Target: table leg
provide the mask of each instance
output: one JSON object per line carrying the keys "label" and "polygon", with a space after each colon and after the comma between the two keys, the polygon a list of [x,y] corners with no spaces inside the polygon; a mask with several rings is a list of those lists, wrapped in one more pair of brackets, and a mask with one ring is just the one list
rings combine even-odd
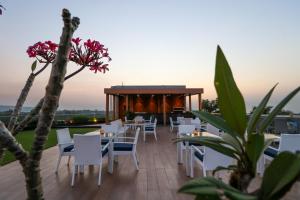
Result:
{"label": "table leg", "polygon": [[114,161],[112,160],[115,160],[111,157],[113,157],[113,143],[111,138],[109,141],[109,148],[108,146],[109,150],[108,161],[109,165],[108,168],[108,172],[112,174],[113,172],[113,165]]}

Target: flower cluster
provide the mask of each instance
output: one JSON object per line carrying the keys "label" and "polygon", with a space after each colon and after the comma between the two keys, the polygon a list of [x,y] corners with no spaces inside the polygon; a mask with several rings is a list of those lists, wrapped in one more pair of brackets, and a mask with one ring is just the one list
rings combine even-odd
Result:
{"label": "flower cluster", "polygon": [[83,43],[83,46],[81,43],[82,40],[79,38],[73,38],[72,41],[72,46],[71,51],[69,57],[70,60],[80,65],[87,67],[96,73],[101,72],[105,73],[106,69],[108,72],[108,64],[104,63],[103,59],[107,59],[107,62],[111,61],[111,59],[109,56],[108,49],[104,47],[105,46],[98,41],[88,39],[88,40]]}
{"label": "flower cluster", "polygon": [[47,41],[43,42],[38,42],[32,46],[29,46],[27,50],[27,55],[28,53],[29,57],[36,57],[39,62],[42,63],[52,63],[54,60],[56,56],[57,50],[58,45],[54,43],[51,41]]}

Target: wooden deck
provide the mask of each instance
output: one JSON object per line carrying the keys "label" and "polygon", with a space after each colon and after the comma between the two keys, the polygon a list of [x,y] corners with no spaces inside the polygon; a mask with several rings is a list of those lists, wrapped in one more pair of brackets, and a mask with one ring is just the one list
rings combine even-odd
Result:
{"label": "wooden deck", "polygon": [[[104,162],[102,174],[102,185],[98,188],[97,181],[98,168],[86,167],[84,173],[77,176],[75,180],[75,185],[72,189],[70,185],[71,177],[71,170],[66,164],[67,158],[63,158],[58,174],[54,173],[58,155],[58,151],[57,147],[50,148],[44,152],[41,164],[41,171],[43,179],[44,193],[46,199],[66,200],[70,199],[91,200],[96,199],[107,200],[142,200],[146,199],[151,200],[178,200],[193,199],[192,196],[177,193],[178,188],[190,179],[185,174],[185,167],[176,163],[176,144],[171,140],[175,137],[175,133],[171,134],[168,127],[158,127],[158,141],[156,142],[153,136],[148,136],[145,144],[140,136],[138,147],[138,155],[140,162],[140,170],[136,171],[131,157],[123,156],[119,158],[119,163],[114,165],[114,172],[112,175],[107,172],[108,167],[106,158]],[[22,199],[26,198],[24,179],[20,166],[16,161],[0,168],[0,200]],[[300,184],[299,182],[294,185],[292,189],[283,199],[288,200],[299,199],[300,193]],[[255,188],[260,185],[261,179],[257,178],[250,184]],[[200,167],[195,168],[195,177],[201,176]],[[228,180],[228,176],[223,174],[223,180]]]}
{"label": "wooden deck", "polygon": [[[54,173],[58,155],[58,151],[57,147],[50,148],[44,152],[41,164],[41,171],[43,179],[44,194],[46,199],[102,199],[117,200],[138,199],[136,200],[147,199],[151,200],[160,199],[164,200],[173,199],[194,199],[190,196],[177,193],[178,188],[190,179],[185,174],[185,167],[176,163],[176,146],[171,139],[175,137],[175,133],[170,134],[168,127],[158,127],[158,139],[157,143],[152,135],[147,136],[146,143],[142,142],[142,137],[139,138],[138,149],[138,155],[140,162],[140,170],[136,171],[131,157],[127,156],[120,156],[118,164],[114,164],[114,172],[112,175],[107,172],[108,166],[106,158],[104,162],[102,174],[102,185],[98,188],[97,181],[98,167],[86,167],[84,173],[76,177],[74,187],[70,187],[71,175],[71,170],[66,164],[68,158],[63,158],[58,174]],[[16,161],[0,168],[0,200],[19,199],[26,199],[24,179],[20,166]]]}

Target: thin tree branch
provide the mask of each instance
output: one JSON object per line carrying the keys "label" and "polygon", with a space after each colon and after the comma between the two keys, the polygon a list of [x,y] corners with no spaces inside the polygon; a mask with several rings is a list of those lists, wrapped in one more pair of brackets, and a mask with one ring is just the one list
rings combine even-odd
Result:
{"label": "thin tree branch", "polygon": [[48,62],[46,63],[45,64],[40,70],[35,73],[34,72],[34,76],[40,75],[39,74],[43,71],[44,71],[50,63]]}
{"label": "thin tree branch", "polygon": [[43,199],[43,195],[40,172],[40,160],[42,155],[43,149],[45,143],[53,121],[56,110],[57,110],[61,92],[63,88],[64,79],[68,60],[69,53],[71,46],[71,40],[73,33],[79,25],[79,18],[74,18],[71,22],[71,15],[67,9],[63,9],[62,18],[63,16],[64,25],[60,41],[58,52],[55,60],[52,67],[50,76],[48,84],[46,88],[46,93],[44,98],[44,102],[42,106],[36,130],[35,129],[36,136],[33,144],[31,150],[27,164],[26,171],[26,180],[28,199]]}
{"label": "thin tree branch", "polygon": [[74,72],[66,76],[64,80],[66,81],[67,80],[75,75],[81,71],[85,68],[85,65],[83,65],[83,66]]}
{"label": "thin tree branch", "polygon": [[2,121],[0,121],[0,143],[2,147],[7,148],[7,150],[11,152],[20,163],[22,165],[23,169],[25,169],[27,158],[28,160],[28,155],[26,151],[23,149],[22,145],[17,142],[8,129],[7,129]]}

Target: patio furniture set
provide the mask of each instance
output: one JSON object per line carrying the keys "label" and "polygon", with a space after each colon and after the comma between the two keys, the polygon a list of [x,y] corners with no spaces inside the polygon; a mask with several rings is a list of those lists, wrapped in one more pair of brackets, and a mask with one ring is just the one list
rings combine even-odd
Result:
{"label": "patio furniture set", "polygon": [[[177,160],[178,164],[184,164],[186,169],[186,175],[194,178],[194,172],[195,162],[201,166],[203,176],[206,176],[208,171],[212,171],[219,166],[224,167],[234,164],[235,160],[210,148],[202,146],[198,144],[185,141],[177,142]],[[177,121],[175,121],[170,117],[170,130],[172,133],[174,129],[177,128],[177,138],[188,137],[200,136],[213,137],[222,137],[224,132],[210,124],[204,124],[198,119],[177,118]],[[279,148],[277,149],[271,146],[268,147],[264,152],[263,156],[259,160],[257,164],[257,173],[261,175],[263,174],[265,167],[266,161],[271,160],[282,151],[286,151],[295,152],[300,151],[300,134],[284,134],[284,133],[279,136],[274,134],[265,133],[265,140],[271,140],[278,143],[279,141]]]}
{"label": "patio furniture set", "polygon": [[[132,157],[136,170],[139,170],[139,162],[137,154],[137,143],[141,129],[144,135],[144,141],[146,141],[146,135],[153,134],[157,141],[156,130],[157,119],[151,119],[147,121],[142,118],[138,117],[133,121],[126,121],[124,124],[121,119],[113,121],[109,124],[105,124],[101,125],[101,129],[96,131],[90,132],[83,135],[79,134],[74,134],[73,140],[71,137],[68,128],[57,130],[57,136],[59,151],[59,156],[56,171],[57,174],[62,156],[68,156],[68,166],[72,156],[74,159],[72,170],[71,186],[74,186],[75,176],[79,169],[82,173],[85,165],[95,165],[99,166],[98,185],[99,187],[101,184],[101,175],[103,159],[108,156],[108,169],[109,173],[113,173],[113,165],[118,156],[128,155]],[[129,129],[133,130],[135,134],[134,137],[130,137],[126,136]]]}

